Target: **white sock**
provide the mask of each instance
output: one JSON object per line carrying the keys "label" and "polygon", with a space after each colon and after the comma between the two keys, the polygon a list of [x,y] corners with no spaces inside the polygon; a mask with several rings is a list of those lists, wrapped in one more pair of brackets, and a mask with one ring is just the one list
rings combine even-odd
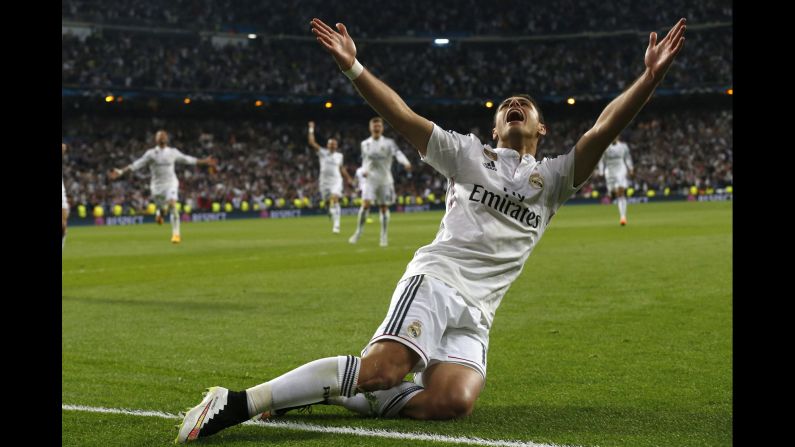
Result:
{"label": "white sock", "polygon": [[332,205],[330,211],[332,216],[333,228],[339,228],[340,224],[340,218],[341,210],[339,202],[335,203],[337,204]]}
{"label": "white sock", "polygon": [[362,232],[367,218],[368,210],[363,207],[361,207],[358,214],[358,219],[356,233],[360,235]]}
{"label": "white sock", "polygon": [[171,206],[170,219],[172,230],[172,235],[180,235],[180,223],[179,214],[175,206]]}
{"label": "white sock", "polygon": [[627,203],[625,195],[624,197],[619,197],[618,200],[618,206],[620,214],[620,217],[624,218],[626,215]]}
{"label": "white sock", "polygon": [[246,390],[249,418],[265,411],[296,407],[312,404],[320,403],[333,397],[341,396],[348,397],[353,396],[356,392],[360,367],[360,358],[353,356],[339,356],[316,360],[297,368],[274,379]]}
{"label": "white sock", "polygon": [[387,238],[388,225],[390,217],[390,212],[388,208],[384,213],[384,211],[380,212],[381,233],[381,239],[384,240]]}
{"label": "white sock", "polygon": [[375,416],[391,418],[398,417],[401,410],[410,400],[413,396],[422,391],[424,388],[412,382],[403,382],[397,386],[387,390],[382,390],[371,392],[364,392],[348,398],[342,397],[329,400],[329,403],[343,406],[349,410],[353,411],[366,416]]}

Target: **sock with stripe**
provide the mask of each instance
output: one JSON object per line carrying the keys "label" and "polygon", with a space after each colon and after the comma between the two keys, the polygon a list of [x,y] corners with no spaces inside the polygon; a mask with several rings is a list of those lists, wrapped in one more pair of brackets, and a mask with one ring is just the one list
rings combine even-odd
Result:
{"label": "sock with stripe", "polygon": [[176,208],[176,206],[171,206],[170,215],[170,221],[172,228],[172,235],[180,235],[180,222],[179,213]]}
{"label": "sock with stripe", "polygon": [[360,358],[353,356],[339,356],[316,360],[284,374],[272,380],[246,390],[249,418],[264,412],[297,407],[325,402],[331,398],[339,396],[350,397],[357,393],[356,389],[360,367]]}
{"label": "sock with stripe", "polygon": [[625,196],[623,197],[619,197],[617,203],[618,201],[618,206],[620,214],[620,217],[624,218],[625,217],[626,217],[627,204],[627,200]]}
{"label": "sock with stripe", "polygon": [[381,390],[370,392],[364,392],[348,398],[344,397],[329,399],[330,404],[343,406],[350,410],[366,416],[374,416],[386,418],[393,418],[398,417],[401,410],[416,394],[424,390],[424,388],[412,382],[402,382],[401,384],[387,390]]}

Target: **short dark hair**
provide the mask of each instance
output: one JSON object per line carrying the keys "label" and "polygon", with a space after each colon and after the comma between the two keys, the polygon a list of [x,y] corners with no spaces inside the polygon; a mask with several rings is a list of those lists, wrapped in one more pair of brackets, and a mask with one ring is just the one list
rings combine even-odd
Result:
{"label": "short dark hair", "polygon": [[372,124],[374,122],[382,122],[383,124],[383,119],[379,116],[371,118],[369,122]]}
{"label": "short dark hair", "polygon": [[[520,97],[529,100],[533,106],[536,110],[541,124],[545,124],[545,122],[542,111],[537,101],[533,97],[528,94],[524,93],[514,94],[510,95],[500,103],[500,105],[510,98],[515,97]],[[496,117],[497,112],[495,112],[495,121]],[[499,105],[497,109],[499,111]]]}

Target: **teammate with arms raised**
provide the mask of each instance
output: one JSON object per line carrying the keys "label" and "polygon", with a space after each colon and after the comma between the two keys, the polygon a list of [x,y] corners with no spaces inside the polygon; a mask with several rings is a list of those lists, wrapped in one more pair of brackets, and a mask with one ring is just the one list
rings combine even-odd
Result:
{"label": "teammate with arms raised", "polygon": [[627,224],[626,211],[627,213],[627,203],[625,192],[628,185],[628,181],[627,176],[633,176],[633,164],[628,145],[624,141],[619,141],[617,137],[608,147],[604,153],[598,164],[598,173],[606,178],[607,191],[616,201],[620,215],[620,225],[623,226]]}
{"label": "teammate with arms raised", "polygon": [[178,199],[178,189],[179,185],[175,170],[175,164],[180,163],[196,165],[216,166],[217,162],[214,158],[208,157],[201,159],[184,154],[177,149],[168,146],[169,138],[165,130],[158,130],[155,136],[156,146],[146,151],[143,156],[121,169],[115,168],[109,174],[110,179],[114,180],[129,171],[135,171],[146,166],[150,167],[151,179],[150,183],[151,195],[157,206],[156,217],[158,224],[163,224],[161,208],[163,213],[169,213],[172,230],[171,242],[177,244],[181,242],[179,213],[175,205]]}
{"label": "teammate with arms raised", "polygon": [[332,218],[332,233],[340,233],[340,217],[341,213],[339,201],[343,191],[343,185],[342,180],[344,176],[347,183],[352,185],[353,181],[344,167],[343,162],[343,155],[337,151],[338,147],[338,143],[336,139],[332,138],[328,139],[326,148],[320,146],[315,139],[315,125],[313,121],[308,122],[308,143],[311,148],[316,151],[319,159],[320,169],[318,184],[323,200],[328,200],[329,206],[329,211]]}
{"label": "teammate with arms raised", "polygon": [[379,206],[380,229],[380,246],[384,247],[388,246],[388,225],[390,217],[389,207],[394,203],[395,199],[394,181],[391,170],[393,158],[397,158],[407,171],[411,171],[411,165],[406,156],[402,153],[393,139],[383,136],[383,120],[379,117],[370,119],[369,126],[371,137],[361,142],[362,164],[365,173],[365,185],[362,189],[362,203],[358,215],[356,232],[349,238],[349,242],[353,244],[357,243],[363,231],[369,211],[370,206],[374,203]]}
{"label": "teammate with arms raised", "polygon": [[[485,383],[489,332],[496,308],[560,206],[588,179],[608,144],[627,126],[649,99],[684,44],[685,19],[681,19],[658,44],[656,33],[651,33],[645,56],[645,70],[634,83],[606,107],[594,124],[565,155],[539,161],[535,157],[539,140],[548,132],[539,108],[529,96],[517,95],[505,99],[496,111],[493,132],[496,148],[487,147],[474,136],[447,131],[412,111],[393,90],[373,75],[356,60],[356,47],[343,24],[337,24],[338,32],[316,18],[311,27],[321,45],[328,50],[365,100],[418,150],[423,160],[448,178],[446,211],[435,240],[417,251],[394,292],[386,317],[363,351],[361,358],[349,355],[316,360],[265,383],[240,392],[213,386],[202,402],[186,414],[176,440],[183,442],[206,436],[260,414],[277,414],[291,408],[322,402],[337,403],[360,413],[388,417],[400,416],[421,419],[448,419],[469,415]],[[402,381],[411,370],[417,373],[413,382]]]}

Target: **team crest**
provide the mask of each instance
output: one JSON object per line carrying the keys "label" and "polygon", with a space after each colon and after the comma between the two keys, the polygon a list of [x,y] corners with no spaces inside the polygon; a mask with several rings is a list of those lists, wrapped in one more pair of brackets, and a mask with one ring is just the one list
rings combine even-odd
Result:
{"label": "team crest", "polygon": [[529,178],[529,184],[536,188],[540,189],[543,188],[543,177],[538,173],[533,173]]}
{"label": "team crest", "polygon": [[487,158],[493,161],[497,161],[498,159],[498,155],[494,152],[493,152],[486,148],[484,148],[483,151],[483,155]]}
{"label": "team crest", "polygon": [[414,338],[416,338],[420,336],[422,331],[421,322],[419,321],[414,321],[408,326],[407,331],[410,336]]}

